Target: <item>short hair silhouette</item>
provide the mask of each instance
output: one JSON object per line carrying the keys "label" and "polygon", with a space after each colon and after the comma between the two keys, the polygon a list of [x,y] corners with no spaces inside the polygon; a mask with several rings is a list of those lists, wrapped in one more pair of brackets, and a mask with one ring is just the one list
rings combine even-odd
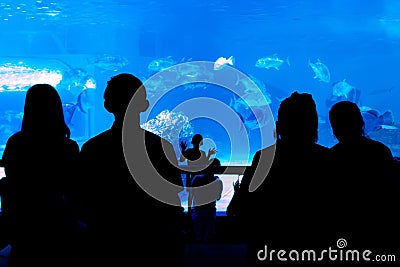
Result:
{"label": "short hair silhouette", "polygon": [[22,121],[21,131],[24,133],[36,135],[57,136],[70,137],[70,130],[65,122],[61,99],[56,89],[52,85],[46,84],[36,84],[29,88],[26,94],[24,108],[24,113]]}
{"label": "short hair silhouette", "polygon": [[329,118],[332,129],[334,134],[339,141],[349,139],[349,138],[363,136],[364,134],[364,128],[365,124],[360,110],[358,106],[354,103],[350,101],[341,101],[333,105],[329,112]]}
{"label": "short hair silhouette", "polygon": [[276,123],[276,130],[278,139],[289,141],[300,141],[310,143],[315,143],[318,138],[318,117],[315,103],[310,93],[299,93],[295,91],[287,98],[281,102],[278,112],[278,119]]}
{"label": "short hair silhouette", "polygon": [[108,81],[104,94],[104,105],[107,111],[113,114],[117,117],[122,117],[124,116],[130,102],[134,95],[138,94],[139,99],[136,104],[138,105],[140,102],[140,105],[135,107],[135,111],[138,107],[138,111],[142,111],[146,110],[149,104],[146,98],[146,91],[142,81],[133,75],[128,73],[122,73],[113,77]]}
{"label": "short hair silhouette", "polygon": [[203,140],[203,138],[201,134],[196,134],[192,137],[191,142],[194,146],[199,146],[200,144]]}

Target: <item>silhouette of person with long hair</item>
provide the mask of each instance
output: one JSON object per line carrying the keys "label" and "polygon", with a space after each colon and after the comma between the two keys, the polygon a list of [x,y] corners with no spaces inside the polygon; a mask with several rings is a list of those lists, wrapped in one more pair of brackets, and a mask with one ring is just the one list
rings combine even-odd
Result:
{"label": "silhouette of person with long hair", "polygon": [[337,222],[342,235],[348,238],[355,248],[374,250],[375,254],[380,249],[387,254],[392,249],[398,249],[398,235],[398,220],[392,215],[394,210],[398,210],[398,200],[396,195],[398,191],[394,176],[394,159],[389,148],[382,143],[366,137],[364,131],[364,121],[359,107],[351,101],[342,101],[333,105],[329,112],[329,119],[334,134],[338,141],[331,149],[335,166],[335,186],[338,197],[337,204],[336,217],[347,218]]}
{"label": "silhouette of person with long hair", "polygon": [[[139,161],[142,154],[146,153],[157,171],[167,180],[176,185],[183,187],[181,175],[177,168],[177,158],[171,144],[164,139],[140,127],[140,113],[145,111],[149,105],[146,95],[146,89],[140,80],[132,74],[122,73],[111,78],[107,83],[104,93],[104,106],[107,111],[114,115],[114,121],[111,128],[90,139],[82,146],[80,156],[80,166],[83,184],[82,200],[85,205],[89,244],[88,256],[85,261],[88,266],[132,266],[143,261],[150,266],[159,266],[166,264],[173,266],[180,266],[183,261],[183,245],[180,238],[180,220],[183,213],[183,207],[170,205],[152,197],[136,182],[131,173],[124,155],[123,143],[123,125],[128,106],[131,100],[133,119],[125,123],[132,128],[136,136],[144,136],[146,152],[138,145],[142,140],[124,141],[126,146],[134,147],[134,159]],[[166,192],[179,203],[178,192]],[[142,173],[143,179],[152,179],[151,173]],[[168,158],[167,152],[172,152],[173,156]]]}
{"label": "silhouette of person with long hair", "polygon": [[[270,153],[271,146],[259,151],[254,155],[251,167],[246,169],[239,188],[240,210],[241,221],[247,245],[247,255],[250,264],[259,265],[264,265],[265,256],[269,257],[269,252],[264,250],[266,245],[270,249],[285,249],[318,248],[323,241],[331,240],[323,238],[327,235],[323,230],[327,224],[328,217],[320,207],[328,201],[325,197],[328,180],[326,175],[329,158],[329,149],[316,143],[318,136],[318,117],[315,103],[311,94],[294,92],[280,103],[276,125],[276,133],[277,139],[274,158],[267,176],[261,185],[253,192],[249,193],[249,186],[254,174],[254,169],[267,163],[260,160],[262,152]],[[275,258],[267,260],[273,263],[284,263]]]}
{"label": "silhouette of person with long hair", "polygon": [[74,253],[73,248],[76,222],[69,206],[68,197],[71,187],[70,180],[75,174],[74,169],[78,157],[79,149],[78,144],[70,138],[70,130],[64,120],[61,100],[55,88],[48,84],[36,84],[29,88],[26,94],[23,119],[21,130],[10,137],[7,142],[3,157],[7,182],[5,191],[2,196],[2,204],[4,215],[11,227],[10,232],[12,248],[8,266],[28,266],[34,264],[42,266],[71,266],[72,260],[70,256]]}

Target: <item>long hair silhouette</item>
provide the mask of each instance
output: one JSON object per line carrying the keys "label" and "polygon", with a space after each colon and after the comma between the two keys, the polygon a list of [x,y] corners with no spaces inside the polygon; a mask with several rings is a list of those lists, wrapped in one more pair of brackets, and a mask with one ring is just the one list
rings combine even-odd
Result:
{"label": "long hair silhouette", "polygon": [[58,93],[54,87],[48,84],[36,84],[29,88],[26,94],[23,119],[22,122],[21,132],[29,135],[38,136],[70,137],[70,130],[65,122],[61,99]]}

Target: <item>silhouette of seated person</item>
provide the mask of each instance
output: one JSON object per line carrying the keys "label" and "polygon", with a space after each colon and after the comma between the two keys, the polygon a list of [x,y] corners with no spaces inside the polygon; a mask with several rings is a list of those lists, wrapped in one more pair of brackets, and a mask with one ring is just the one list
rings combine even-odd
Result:
{"label": "silhouette of seated person", "polygon": [[[104,93],[104,106],[107,111],[114,115],[114,121],[111,128],[90,139],[82,146],[80,156],[81,179],[83,184],[82,201],[85,205],[83,209],[87,221],[89,241],[86,262],[87,266],[131,266],[143,262],[150,266],[160,266],[164,264],[181,266],[183,257],[183,246],[180,238],[180,222],[183,211],[182,207],[169,204],[154,198],[142,189],[133,177],[125,159],[123,145],[123,129],[124,119],[129,104],[131,100],[133,120],[125,122],[126,127],[132,127],[135,139],[144,135],[145,151],[138,145],[143,140],[124,140],[125,147],[130,146],[134,148],[133,159],[139,161],[142,154],[146,153],[155,169],[166,180],[183,188],[181,176],[177,166],[177,158],[171,144],[164,139],[140,127],[140,113],[145,111],[149,105],[146,95],[146,89],[138,78],[128,73],[121,73],[111,78],[107,83]],[[180,205],[179,190],[167,193]],[[146,179],[154,179],[147,169],[137,170]]]}
{"label": "silhouette of seated person", "polygon": [[220,199],[223,188],[223,184],[220,178],[215,175],[215,167],[221,166],[220,160],[215,157],[204,171],[204,173],[194,175],[191,181],[190,187],[192,199],[192,223],[196,241],[203,242],[211,242],[216,240],[216,201]]}
{"label": "silhouette of seated person", "polygon": [[74,169],[78,157],[79,149],[78,144],[70,138],[70,130],[64,120],[61,100],[55,88],[48,84],[36,84],[29,88],[26,95],[21,129],[8,139],[3,156],[3,160],[6,177],[2,179],[2,215],[8,226],[7,234],[12,248],[9,260],[8,266],[28,266],[35,264],[42,266],[71,266],[72,256],[75,251],[72,246],[76,243],[78,223],[72,213],[69,198],[73,184],[70,184],[70,179],[76,175]]}
{"label": "silhouette of seated person", "polygon": [[329,112],[329,119],[334,134],[338,141],[331,149],[335,167],[335,179],[337,195],[337,208],[335,217],[341,218],[337,223],[343,236],[348,238],[354,248],[374,250],[381,249],[385,252],[396,247],[394,237],[398,238],[398,220],[392,215],[394,210],[398,210],[398,202],[396,194],[396,184],[394,176],[394,159],[389,148],[382,143],[368,138],[364,133],[364,121],[359,107],[351,101],[341,101],[332,106]]}
{"label": "silhouette of seated person", "polygon": [[[280,103],[276,125],[276,133],[277,141],[275,145],[255,152],[252,162],[251,167],[246,169],[239,188],[240,216],[245,239],[247,244],[247,256],[250,264],[264,266],[267,262],[258,259],[257,254],[267,246],[269,250],[274,249],[284,249],[288,251],[292,249],[317,248],[328,245],[329,239],[326,230],[329,219],[323,208],[328,202],[327,195],[329,179],[327,175],[330,157],[328,148],[317,144],[318,130],[318,117],[315,103],[310,93],[300,93],[296,91]],[[266,170],[263,182],[254,192],[249,192],[249,188],[257,168]],[[285,264],[276,258],[271,259],[271,264]],[[275,153],[272,164],[264,160],[271,159],[271,154]],[[265,252],[260,252],[259,256],[265,256]]]}

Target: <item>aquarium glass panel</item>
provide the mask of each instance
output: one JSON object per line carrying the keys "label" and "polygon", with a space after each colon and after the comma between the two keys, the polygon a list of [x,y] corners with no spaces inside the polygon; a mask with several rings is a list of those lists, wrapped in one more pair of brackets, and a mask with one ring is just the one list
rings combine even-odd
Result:
{"label": "aquarium glass panel", "polygon": [[182,0],[160,1],[126,0],[113,1],[75,0],[0,1],[0,158],[8,138],[20,129],[25,95],[29,87],[36,83],[49,83],[57,89],[62,99],[66,121],[71,130],[71,137],[80,144],[111,126],[113,118],[103,107],[103,92],[108,80],[117,73],[128,72],[140,78],[146,85],[150,107],[141,117],[142,127],[164,137],[173,143],[178,158],[180,151],[179,143],[184,140],[190,145],[191,136],[199,132],[204,138],[203,151],[216,148],[216,155],[224,165],[249,165],[255,152],[275,143],[274,126],[280,102],[294,91],[311,93],[316,101],[319,119],[318,143],[330,147],[337,142],[329,124],[328,111],[335,102],[347,99],[358,104],[364,117],[366,135],[387,145],[395,156],[400,156],[400,77],[397,72],[400,59],[400,2],[395,0],[337,0],[315,1],[281,0],[255,1],[232,1],[224,0],[206,1]]}

